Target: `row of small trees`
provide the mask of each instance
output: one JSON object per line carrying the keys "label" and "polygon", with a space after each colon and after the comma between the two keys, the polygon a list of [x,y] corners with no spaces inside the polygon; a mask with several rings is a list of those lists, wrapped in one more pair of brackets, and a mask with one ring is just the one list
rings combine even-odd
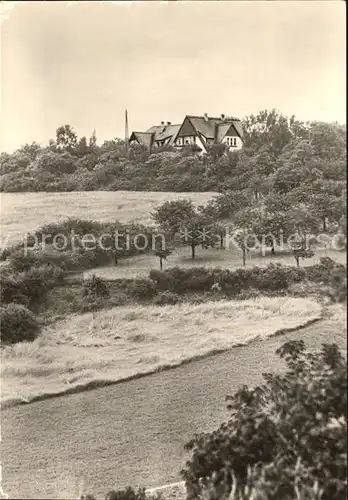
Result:
{"label": "row of small trees", "polygon": [[[179,244],[189,246],[191,250],[191,256],[194,261],[198,245],[204,249],[211,247],[223,247],[224,243],[229,244],[229,240],[233,235],[233,243],[237,245],[241,251],[244,266],[246,261],[246,255],[249,250],[259,246],[261,252],[265,251],[268,246],[273,255],[276,251],[276,247],[288,242],[286,248],[292,252],[298,266],[301,258],[309,258],[314,255],[312,246],[316,241],[316,236],[320,234],[320,217],[311,213],[305,204],[287,207],[282,211],[277,211],[268,205],[276,200],[270,197],[254,204],[247,192],[228,192],[218,196],[205,206],[196,207],[191,200],[184,199],[166,202],[155,210],[152,216],[165,237],[156,241],[156,254],[160,259],[160,265],[162,269],[162,260],[168,256],[175,245],[175,240]],[[344,227],[336,238],[336,242],[342,247],[345,243]],[[331,228],[334,233],[340,230],[338,221],[331,221]],[[327,244],[333,235],[328,235]],[[343,217],[343,200],[341,200]],[[162,245],[165,239],[166,246]]]}

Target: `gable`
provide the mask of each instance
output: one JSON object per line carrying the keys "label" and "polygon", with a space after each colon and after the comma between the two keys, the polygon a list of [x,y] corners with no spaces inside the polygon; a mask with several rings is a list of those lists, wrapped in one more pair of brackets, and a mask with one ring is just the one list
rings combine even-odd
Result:
{"label": "gable", "polygon": [[192,136],[193,136],[197,135],[196,131],[188,117],[185,117],[184,122],[183,122],[177,135],[177,137]]}
{"label": "gable", "polygon": [[240,138],[243,139],[244,133],[242,123],[240,120],[236,119],[233,123],[238,135],[239,135]]}
{"label": "gable", "polygon": [[231,126],[231,124],[229,123],[220,123],[222,124],[218,124],[217,129],[217,138],[216,136],[217,143],[221,143],[223,139],[226,135],[228,135],[227,133],[229,130]]}
{"label": "gable", "polygon": [[152,144],[153,133],[135,132],[131,133],[130,142],[134,140],[135,140],[140,144],[148,148],[150,148]]}
{"label": "gable", "polygon": [[234,125],[235,124],[231,124],[226,133],[225,132],[225,136],[239,136],[239,134],[238,134]]}

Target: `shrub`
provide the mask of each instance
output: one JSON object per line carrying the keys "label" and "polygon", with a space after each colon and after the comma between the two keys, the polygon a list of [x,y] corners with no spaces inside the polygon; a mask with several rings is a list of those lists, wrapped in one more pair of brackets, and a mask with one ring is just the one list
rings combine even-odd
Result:
{"label": "shrub", "polygon": [[6,304],[12,302],[24,304],[30,307],[42,298],[50,288],[61,282],[64,276],[64,271],[60,268],[54,265],[45,264],[38,267],[31,267],[27,270],[13,273],[10,267],[2,270],[0,277],[0,292],[1,304]]}
{"label": "shrub", "polygon": [[[163,500],[161,494],[151,495],[153,494],[147,494],[145,488],[139,488],[137,491],[131,487],[128,487],[124,490],[119,490],[117,491],[113,490],[109,491],[106,495],[105,500]],[[95,500],[95,497],[92,495],[83,495],[79,500]]]}
{"label": "shrub", "polygon": [[188,269],[184,269],[177,267],[173,267],[162,272],[153,270],[150,273],[150,278],[154,283],[156,290],[161,291],[165,291],[165,290],[180,294],[191,291],[209,291],[214,283],[214,273],[210,270],[206,268],[195,267]]}
{"label": "shrub", "polygon": [[[287,371],[280,375],[264,374],[264,384],[254,388],[243,387],[233,396],[228,396],[231,419],[213,432],[197,435],[186,446],[193,453],[182,473],[186,483],[189,498],[221,499],[223,493],[234,491],[230,498],[236,500],[249,499],[254,488],[254,499],[279,500],[305,499],[340,500],[347,497],[346,475],[347,465],[346,435],[347,431],[347,392],[346,363],[336,344],[324,344],[318,353],[306,352],[304,341],[287,342],[276,352],[286,363]],[[247,488],[250,494],[245,494]]]}
{"label": "shrub", "polygon": [[39,326],[35,317],[32,312],[22,305],[11,303],[0,308],[0,321],[1,341],[6,344],[11,344],[23,341],[31,341],[35,339],[39,331]]}
{"label": "shrub", "polygon": [[137,491],[130,487],[129,487],[124,490],[120,490],[118,491],[112,490],[106,494],[106,500],[147,500],[146,492],[145,489],[140,489]]}
{"label": "shrub", "polygon": [[166,291],[159,293],[154,299],[154,304],[157,305],[174,305],[178,303],[179,299],[178,295],[174,293],[167,291]]}
{"label": "shrub", "polygon": [[109,288],[107,282],[103,279],[94,275],[92,277],[84,281],[82,287],[82,296],[92,298],[94,299],[99,298],[106,298],[110,296]]}
{"label": "shrub", "polygon": [[130,291],[131,295],[138,299],[152,299],[156,294],[157,293],[153,284],[151,280],[149,280],[140,278],[132,281],[130,285]]}

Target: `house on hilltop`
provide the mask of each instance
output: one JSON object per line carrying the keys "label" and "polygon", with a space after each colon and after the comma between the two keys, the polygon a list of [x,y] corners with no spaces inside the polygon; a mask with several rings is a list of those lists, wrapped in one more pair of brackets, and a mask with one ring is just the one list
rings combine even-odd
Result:
{"label": "house on hilltop", "polygon": [[179,148],[190,146],[196,146],[198,151],[202,153],[206,153],[209,147],[216,144],[225,144],[229,151],[239,150],[243,144],[243,130],[241,122],[239,119],[222,115],[218,118],[213,118],[205,114],[202,116],[195,116],[187,115],[182,123],[178,125],[173,125],[168,121],[166,125],[163,121],[160,126],[153,126],[145,132],[132,132],[129,142],[140,144],[151,150],[154,148],[169,145]]}
{"label": "house on hilltop", "polygon": [[137,143],[142,145],[149,149],[166,146],[174,146],[174,142],[181,125],[173,125],[168,121],[166,125],[163,121],[160,126],[153,126],[144,132],[132,132],[131,137],[130,135],[129,143]]}

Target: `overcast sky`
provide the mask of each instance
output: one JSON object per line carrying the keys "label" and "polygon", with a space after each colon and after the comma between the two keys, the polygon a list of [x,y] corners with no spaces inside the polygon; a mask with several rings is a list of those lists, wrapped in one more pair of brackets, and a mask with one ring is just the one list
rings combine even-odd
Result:
{"label": "overcast sky", "polygon": [[224,113],[240,117],[266,109],[276,108],[288,115],[294,114],[302,120],[345,121],[345,2],[332,1],[177,2],[126,2],[122,3],[62,2],[29,2],[15,6],[1,24],[1,50],[2,54],[0,151],[10,151],[26,142],[37,141],[45,145],[60,124],[71,124],[80,135],[89,135],[96,129],[98,141],[124,135],[124,109],[128,109],[130,130],[143,130],[162,121],[181,122],[186,114],[208,114],[212,116]]}

